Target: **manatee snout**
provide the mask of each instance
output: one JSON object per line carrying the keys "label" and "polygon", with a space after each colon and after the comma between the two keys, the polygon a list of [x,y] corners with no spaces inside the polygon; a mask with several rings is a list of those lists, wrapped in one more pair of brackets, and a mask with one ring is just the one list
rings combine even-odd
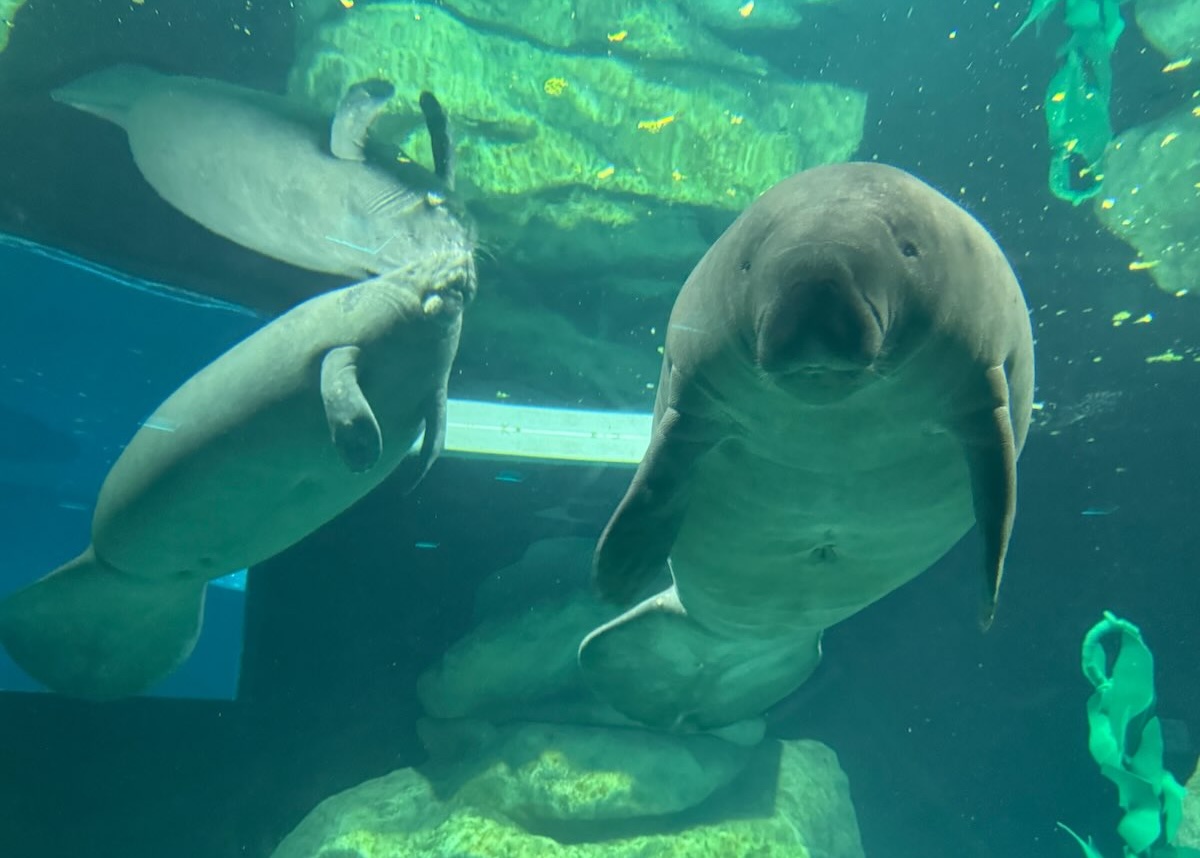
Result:
{"label": "manatee snout", "polygon": [[870,367],[878,356],[883,344],[885,323],[881,310],[865,289],[861,271],[845,253],[824,249],[798,253],[797,263],[786,267],[768,292],[769,297],[761,317],[756,346],[756,360],[764,371],[773,374],[840,372],[860,372]]}

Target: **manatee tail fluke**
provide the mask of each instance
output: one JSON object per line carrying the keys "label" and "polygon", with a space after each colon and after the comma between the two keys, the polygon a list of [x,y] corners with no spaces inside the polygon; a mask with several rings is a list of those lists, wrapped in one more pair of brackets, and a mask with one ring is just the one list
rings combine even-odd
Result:
{"label": "manatee tail fluke", "polygon": [[70,696],[94,700],[109,700],[138,694],[166,676],[189,656],[199,634],[203,612],[205,582],[190,579],[165,582],[144,581],[121,574],[99,561],[90,547],[85,553],[0,603],[0,643],[25,671],[54,691]]}
{"label": "manatee tail fluke", "polygon": [[755,718],[802,684],[815,669],[820,659],[820,630],[798,631],[786,639],[752,640],[730,638],[713,633],[689,617],[673,587],[649,599],[589,634],[580,646],[579,661],[585,680],[599,697],[621,713],[648,726],[675,731],[712,730]]}
{"label": "manatee tail fluke", "polygon": [[56,101],[120,124],[131,105],[156,81],[160,80],[164,75],[145,67],[132,64],[119,64],[83,76],[51,92],[51,97]]}

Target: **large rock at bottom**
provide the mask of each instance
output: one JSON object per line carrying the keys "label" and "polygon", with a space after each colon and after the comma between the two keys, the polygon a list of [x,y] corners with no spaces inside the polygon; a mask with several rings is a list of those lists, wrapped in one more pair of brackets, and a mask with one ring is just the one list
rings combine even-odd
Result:
{"label": "large rock at bottom", "polygon": [[1135,248],[1139,258],[1131,260],[1131,269],[1147,271],[1161,290],[1177,294],[1200,291],[1200,216],[1200,114],[1187,107],[1162,119],[1127,130],[1114,139],[1105,156],[1104,191],[1095,200],[1095,214],[1107,228]]}
{"label": "large rock at bottom", "polygon": [[861,858],[863,852],[846,779],[832,751],[816,742],[800,741],[775,744],[778,753],[762,753],[742,777],[688,816],[649,820],[591,822],[574,828],[524,825],[488,803],[496,790],[473,790],[469,781],[447,796],[439,796],[431,781],[414,769],[402,769],[329,798],[315,809],[278,847],[273,858],[528,858],[681,858],[721,856],[768,858]]}
{"label": "large rock at bottom", "polygon": [[1176,837],[1176,845],[1200,849],[1200,760],[1186,785],[1187,794],[1184,800],[1182,819]]}
{"label": "large rock at bottom", "polygon": [[427,719],[420,724],[421,738],[432,759],[424,770],[444,794],[449,789],[461,802],[494,810],[530,828],[558,821],[624,820],[666,816],[696,807],[740,775],[761,749],[734,744],[711,735],[658,733],[640,729],[618,729],[550,723],[524,723],[495,726],[483,721],[442,721]]}

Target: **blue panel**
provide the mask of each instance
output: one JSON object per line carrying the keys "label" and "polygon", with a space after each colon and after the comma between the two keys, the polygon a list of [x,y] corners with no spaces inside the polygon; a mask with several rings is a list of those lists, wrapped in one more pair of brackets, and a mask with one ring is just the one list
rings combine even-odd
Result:
{"label": "blue panel", "polygon": [[[240,308],[195,298],[156,285],[127,278],[61,253],[0,235],[0,291],[5,310],[0,316],[0,575],[0,596],[45,574],[83,549],[87,543],[92,505],[106,472],[140,423],[181,382],[261,324],[261,319]],[[150,694],[175,697],[233,697],[236,691],[244,609],[244,579],[241,587],[210,587],[203,633],[191,659]],[[38,687],[0,651],[0,689],[34,690]]]}

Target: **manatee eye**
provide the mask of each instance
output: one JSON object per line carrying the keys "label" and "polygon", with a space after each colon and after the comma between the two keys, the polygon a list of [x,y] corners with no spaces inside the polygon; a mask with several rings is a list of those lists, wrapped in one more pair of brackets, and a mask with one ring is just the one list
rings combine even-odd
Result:
{"label": "manatee eye", "polygon": [[739,268],[741,271],[746,272],[751,270],[752,265],[750,260],[745,260],[740,263]]}
{"label": "manatee eye", "polygon": [[919,257],[920,254],[918,249],[914,243],[910,241],[906,241],[902,244],[901,248],[903,256],[910,258],[914,258]]}

